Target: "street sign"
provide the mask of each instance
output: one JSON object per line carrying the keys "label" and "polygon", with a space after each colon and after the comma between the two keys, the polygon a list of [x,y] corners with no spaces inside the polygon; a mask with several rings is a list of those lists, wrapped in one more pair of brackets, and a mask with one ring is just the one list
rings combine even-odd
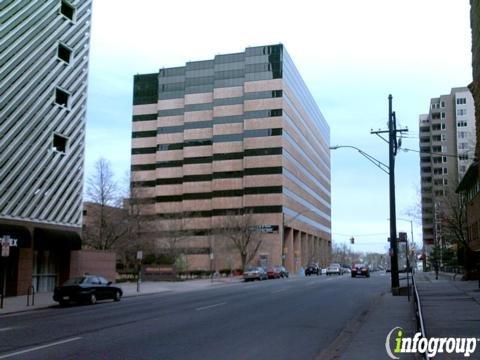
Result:
{"label": "street sign", "polygon": [[4,257],[8,257],[9,255],[9,251],[10,247],[8,242],[2,242],[2,247],[1,256]]}
{"label": "street sign", "polygon": [[142,260],[143,258],[143,251],[137,251],[137,257],[136,255],[137,260]]}
{"label": "street sign", "polygon": [[3,257],[9,257],[10,247],[17,247],[17,241],[19,240],[11,238],[9,235],[4,235],[1,239],[0,237],[1,248],[2,246],[1,255]]}

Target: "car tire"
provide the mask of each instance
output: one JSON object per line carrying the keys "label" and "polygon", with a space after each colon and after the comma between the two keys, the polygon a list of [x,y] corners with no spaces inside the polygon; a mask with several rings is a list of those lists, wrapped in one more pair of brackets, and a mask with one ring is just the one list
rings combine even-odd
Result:
{"label": "car tire", "polygon": [[62,307],[66,307],[68,305],[68,301],[62,300],[59,301],[59,306]]}
{"label": "car tire", "polygon": [[354,278],[357,276],[353,275],[350,277]]}
{"label": "car tire", "polygon": [[121,294],[120,291],[116,290],[118,291],[115,291],[113,300],[116,302],[119,302],[121,298]]}
{"label": "car tire", "polygon": [[91,293],[89,297],[89,302],[91,305],[95,305],[97,301],[97,299],[95,293]]}

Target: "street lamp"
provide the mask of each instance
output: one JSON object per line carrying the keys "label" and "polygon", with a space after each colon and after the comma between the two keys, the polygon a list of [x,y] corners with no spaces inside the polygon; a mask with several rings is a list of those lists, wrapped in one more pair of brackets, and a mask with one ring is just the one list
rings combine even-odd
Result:
{"label": "street lamp", "polygon": [[389,165],[387,165],[360,149],[354,146],[346,145],[337,145],[330,147],[330,150],[335,150],[341,148],[351,148],[357,150],[360,154],[366,158],[382,171],[389,175],[390,210],[390,235],[391,241],[390,240],[391,257],[391,284],[392,292],[394,293],[398,292],[399,284],[398,261],[398,257],[396,238],[396,225],[395,202],[394,177],[394,163],[391,155]]}
{"label": "street lamp", "polygon": [[285,249],[285,226],[289,225],[290,224],[300,216],[306,213],[316,211],[316,208],[312,207],[300,212],[299,212],[292,218],[287,222],[285,222],[285,214],[286,213],[282,212],[282,242],[281,246],[282,256],[282,266],[285,266],[285,260],[286,256]]}

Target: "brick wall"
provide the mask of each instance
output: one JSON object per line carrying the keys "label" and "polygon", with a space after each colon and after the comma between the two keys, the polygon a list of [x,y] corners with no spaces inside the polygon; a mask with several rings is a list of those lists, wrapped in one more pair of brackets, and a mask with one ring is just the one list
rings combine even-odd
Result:
{"label": "brick wall", "polygon": [[114,252],[95,250],[79,250],[71,252],[70,273],[70,277],[81,276],[87,273],[102,276],[108,280],[114,282],[116,279],[116,256]]}
{"label": "brick wall", "polygon": [[19,251],[18,269],[17,286],[17,295],[26,295],[29,288],[32,284],[33,260],[32,262],[33,254],[33,249],[29,248],[20,248]]}

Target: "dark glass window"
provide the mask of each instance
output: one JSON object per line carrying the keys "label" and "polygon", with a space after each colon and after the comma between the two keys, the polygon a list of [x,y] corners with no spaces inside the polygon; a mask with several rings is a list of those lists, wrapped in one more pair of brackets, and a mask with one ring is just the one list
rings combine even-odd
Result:
{"label": "dark glass window", "polygon": [[244,193],[247,195],[261,194],[265,194],[282,193],[282,186],[267,186],[265,187],[253,187],[245,188]]}
{"label": "dark glass window", "polygon": [[185,105],[185,111],[187,112],[208,110],[212,110],[213,104],[211,103],[203,103],[201,104],[197,104]]}
{"label": "dark glass window", "polygon": [[168,185],[181,184],[183,183],[183,179],[181,178],[160,178],[156,179],[156,185]]}
{"label": "dark glass window", "polygon": [[211,163],[212,161],[212,157],[210,156],[206,156],[202,157],[199,157],[185,158],[183,162],[185,163],[183,164],[196,164],[207,163]]}
{"label": "dark glass window", "polygon": [[65,45],[61,43],[59,43],[57,49],[57,56],[63,61],[67,63],[70,63],[71,59],[72,51],[70,48]]}
{"label": "dark glass window", "polygon": [[262,168],[248,168],[244,170],[244,172],[245,176],[256,175],[265,175],[282,174],[282,167],[270,167],[264,168],[266,167]]}
{"label": "dark glass window", "polygon": [[53,142],[52,146],[54,150],[58,152],[65,153],[67,149],[68,139],[67,137],[58,134],[54,134],[53,137]]}
{"label": "dark glass window", "polygon": [[239,152],[235,153],[217,153],[213,155],[213,159],[214,161],[231,160],[243,159],[243,152]]}
{"label": "dark glass window", "polygon": [[133,155],[138,154],[151,154],[156,152],[156,147],[149,147],[145,148],[132,148],[131,154]]}
{"label": "dark glass window", "polygon": [[191,129],[211,128],[213,125],[213,124],[211,120],[206,120],[208,121],[202,121],[188,122],[184,123],[184,126],[185,130],[190,129]]}
{"label": "dark glass window", "polygon": [[222,124],[239,123],[243,122],[244,118],[243,115],[232,115],[234,116],[215,117],[213,119],[213,123],[216,124]]}
{"label": "dark glass window", "polygon": [[184,128],[184,126],[183,125],[180,125],[176,126],[169,126],[161,127],[157,128],[157,133],[160,134],[167,134],[174,133],[183,132]]}
{"label": "dark glass window", "polygon": [[179,202],[183,200],[183,196],[181,195],[168,195],[164,196],[157,196],[155,199],[156,202]]}
{"label": "dark glass window", "polygon": [[274,128],[272,129],[265,129],[245,130],[244,133],[244,138],[259,137],[280,136],[282,135],[282,128]]}
{"label": "dark glass window", "polygon": [[147,187],[155,187],[156,183],[155,179],[150,181],[141,181],[131,182],[131,186],[132,188]]}
{"label": "dark glass window", "polygon": [[244,117],[245,119],[258,118],[281,116],[282,116],[282,109],[274,109],[270,110],[260,110],[245,112]]}
{"label": "dark glass window", "polygon": [[217,179],[234,178],[239,178],[243,177],[243,171],[227,171],[225,172],[214,172],[213,175],[213,179]]}
{"label": "dark glass window", "polygon": [[243,104],[243,97],[236,97],[232,98],[216,99],[214,101],[214,106],[222,106],[239,104]]}
{"label": "dark glass window", "polygon": [[184,147],[201,146],[207,146],[212,145],[212,141],[209,139],[196,139],[194,140],[185,140],[184,145]]}
{"label": "dark glass window", "polygon": [[230,190],[222,190],[214,191],[213,193],[213,197],[236,197],[243,196],[243,189],[234,189]]}
{"label": "dark glass window", "polygon": [[174,109],[158,110],[158,115],[159,117],[166,116],[172,116],[183,115],[184,113],[184,108],[178,108]]}
{"label": "dark glass window", "polygon": [[55,93],[55,103],[61,106],[67,107],[68,109],[69,105],[69,102],[70,94],[67,92],[59,88],[56,88]]}
{"label": "dark glass window", "polygon": [[142,164],[138,165],[131,165],[131,171],[142,171],[151,170],[155,170],[156,166],[155,164]]}
{"label": "dark glass window", "polygon": [[239,134],[232,134],[214,135],[213,138],[213,142],[225,142],[242,141],[243,139],[243,134],[241,133]]}
{"label": "dark glass window", "polygon": [[178,167],[183,165],[183,161],[181,160],[172,160],[170,161],[161,161],[157,162],[156,167],[159,168]]}
{"label": "dark glass window", "polygon": [[211,181],[212,179],[212,175],[210,174],[200,174],[198,175],[185,175],[183,178],[183,182],[194,182]]}
{"label": "dark glass window", "polygon": [[260,149],[246,149],[244,152],[244,156],[256,156],[275,155],[281,155],[282,153],[282,148],[262,148]]}
{"label": "dark glass window", "polygon": [[134,75],[134,82],[133,105],[149,104],[157,103],[158,93],[158,74],[155,73],[151,74]]}
{"label": "dark glass window", "polygon": [[261,99],[274,98],[278,98],[283,96],[283,91],[281,90],[275,90],[271,91],[250,92],[245,93],[244,96],[245,100],[254,100]]}
{"label": "dark glass window", "polygon": [[156,137],[157,133],[158,132],[154,130],[152,131],[144,131],[132,132],[132,138],[137,138],[152,137]]}
{"label": "dark glass window", "polygon": [[156,120],[157,118],[157,114],[155,113],[156,114],[151,114],[137,115],[133,115],[132,120],[133,122],[138,121],[145,121]]}
{"label": "dark glass window", "polygon": [[73,21],[75,16],[75,12],[76,10],[74,6],[69,2],[64,0],[62,0],[61,3],[60,9],[60,13],[69,19]]}
{"label": "dark glass window", "polygon": [[158,152],[159,151],[164,151],[175,150],[179,150],[183,149],[183,143],[174,143],[170,144],[161,144],[157,145]]}

